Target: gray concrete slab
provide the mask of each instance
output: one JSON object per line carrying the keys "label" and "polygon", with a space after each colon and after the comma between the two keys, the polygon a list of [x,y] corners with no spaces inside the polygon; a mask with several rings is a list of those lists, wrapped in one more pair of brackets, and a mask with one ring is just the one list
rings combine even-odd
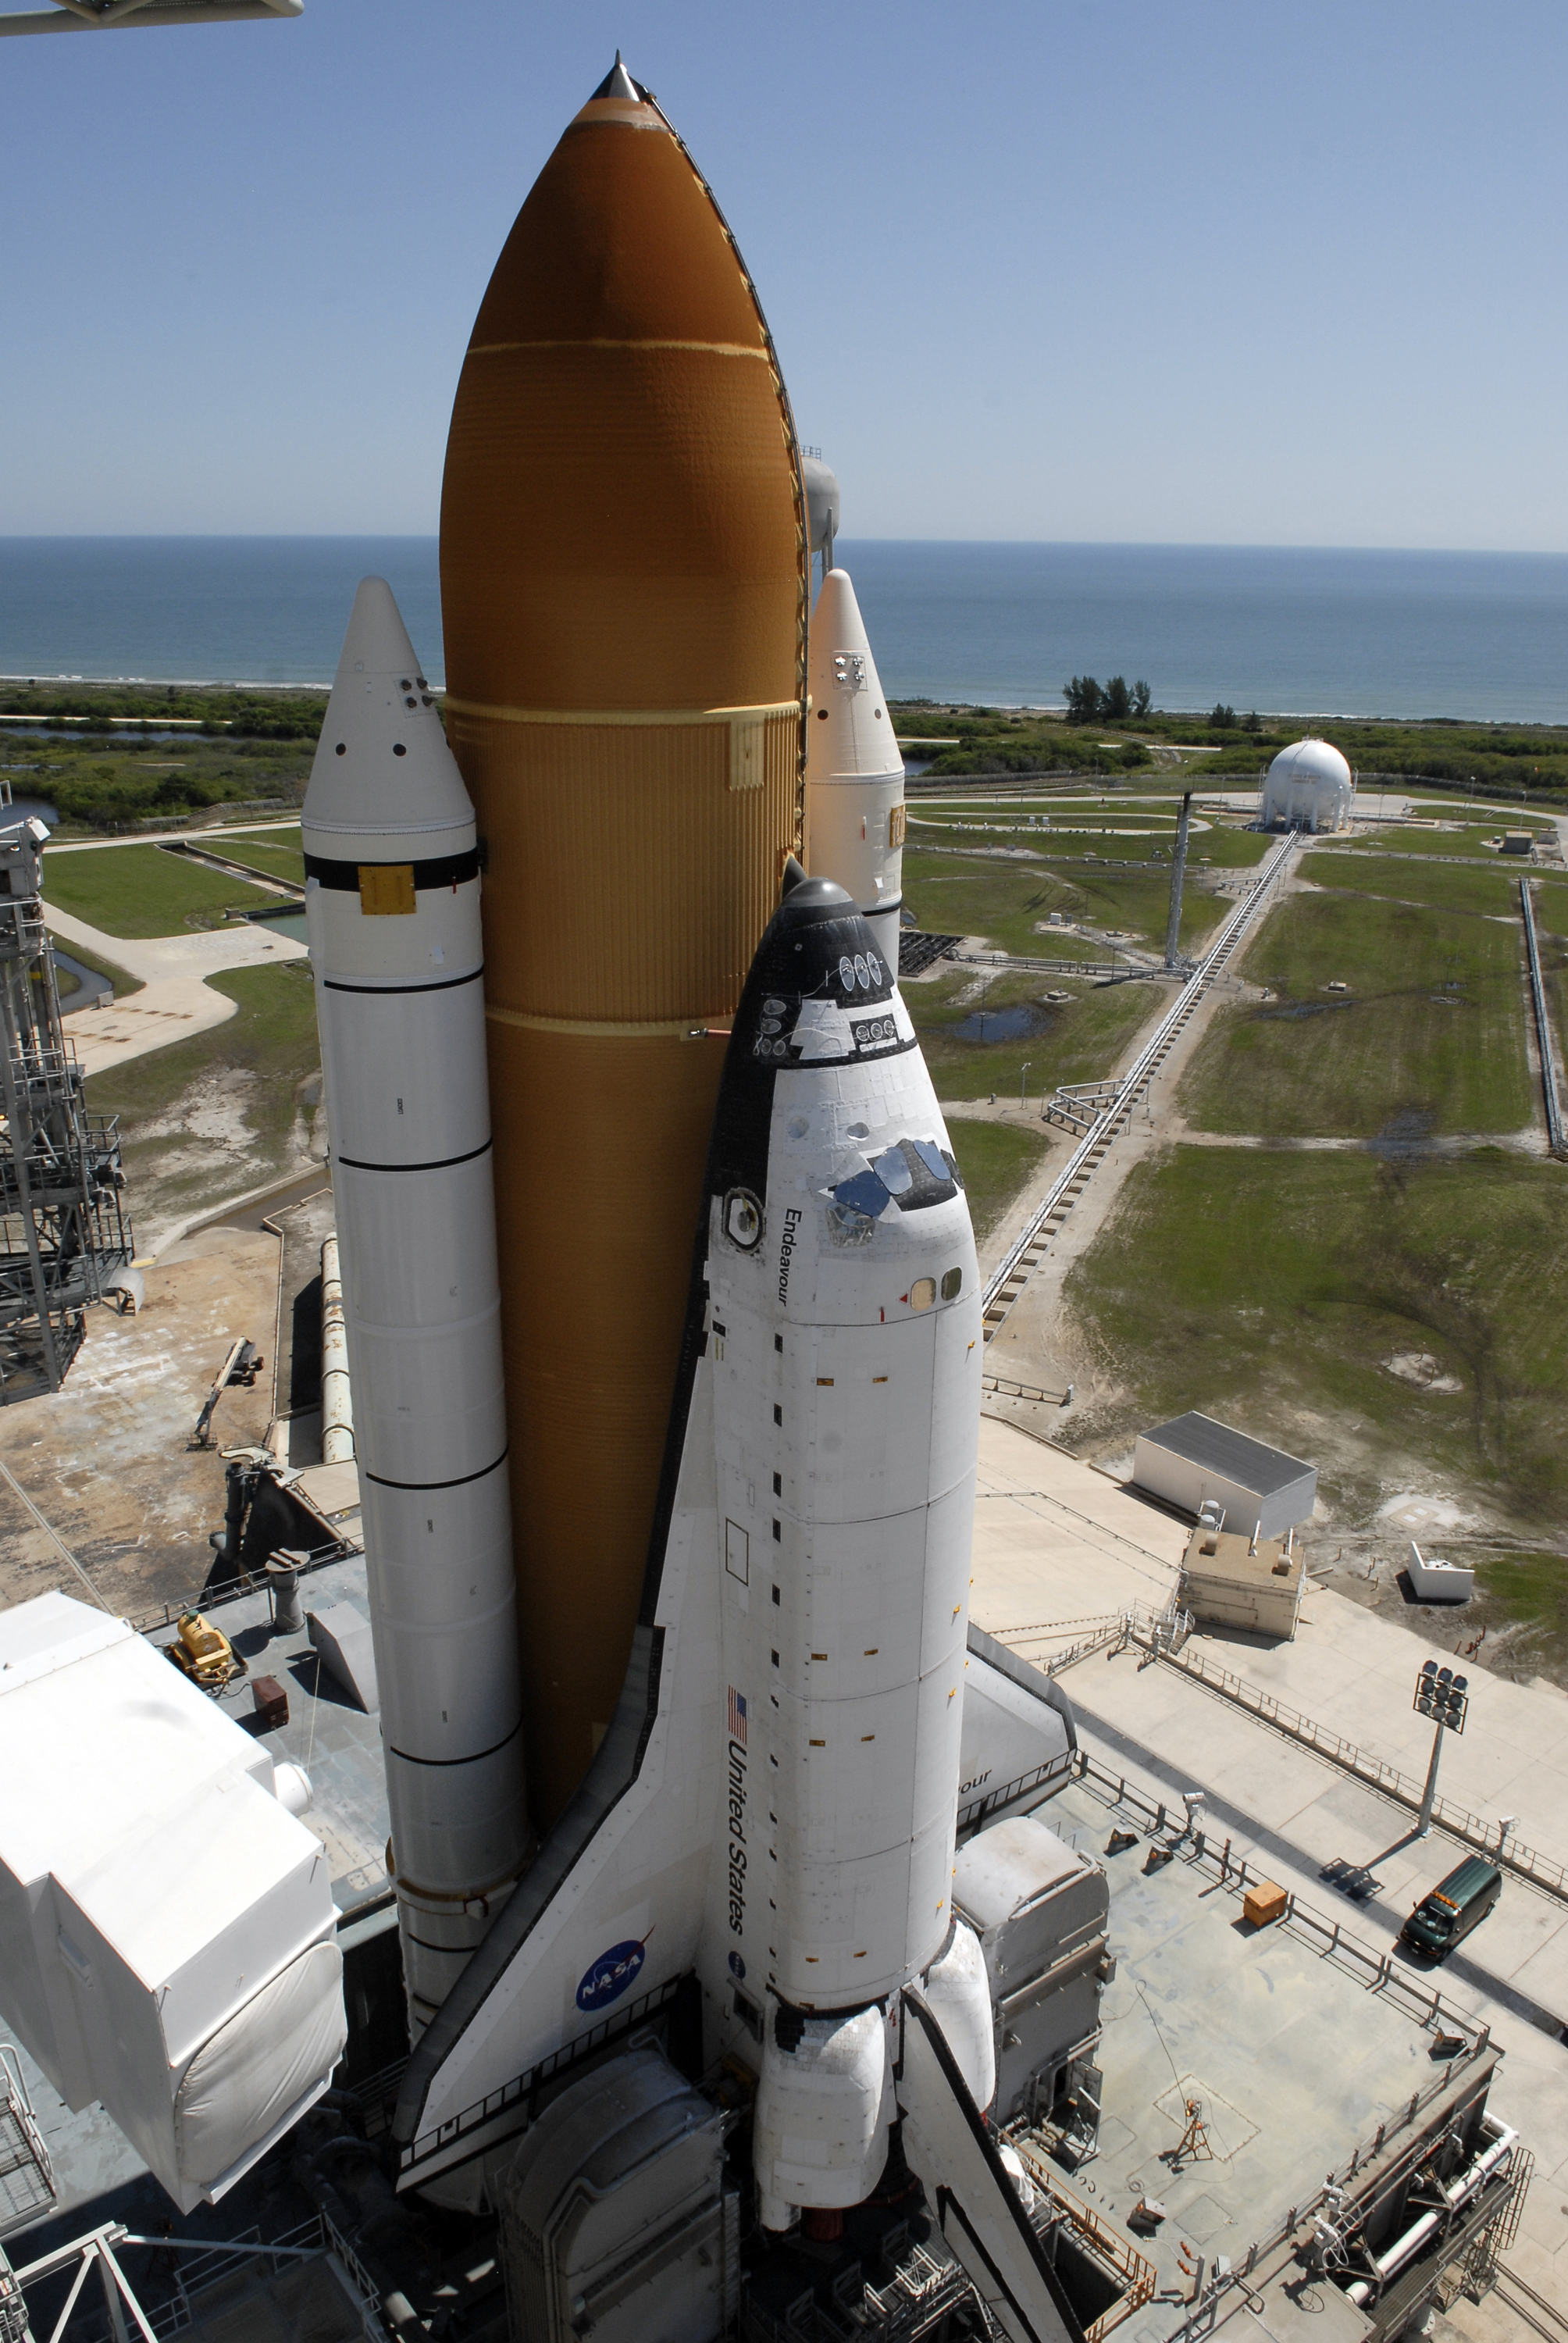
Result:
{"label": "gray concrete slab", "polygon": [[[1183,2287],[1182,2246],[1241,2257],[1372,2141],[1381,2124],[1393,2128],[1414,2094],[1430,2088],[1439,2072],[1431,2036],[1394,1993],[1367,1989],[1363,1971],[1321,1951],[1317,1939],[1282,1925],[1257,1930],[1243,1918],[1239,1896],[1208,1867],[1180,1858],[1151,1873],[1145,1868],[1149,1841],[1141,1832],[1139,1845],[1104,1858],[1111,1890],[1110,1937],[1119,1967],[1101,2001],[1102,2152],[1062,2182],[1155,2266],[1161,2287]],[[1075,1783],[1049,1804],[1050,1826],[1101,1853],[1120,1815],[1090,1784]],[[1180,2315],[1155,2302],[1127,2322],[1130,2343],[1169,2334]],[[1128,2230],[1126,2218],[1141,2196],[1160,2199],[1169,2215],[1152,2239]],[[1189,2098],[1200,2101],[1207,2148],[1179,2157]]]}

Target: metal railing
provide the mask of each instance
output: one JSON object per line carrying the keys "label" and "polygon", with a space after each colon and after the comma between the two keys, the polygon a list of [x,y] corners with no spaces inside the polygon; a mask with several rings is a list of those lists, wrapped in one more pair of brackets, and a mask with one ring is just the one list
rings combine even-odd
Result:
{"label": "metal railing", "polygon": [[[243,1571],[234,1580],[199,1598],[199,1606],[205,1615],[236,1601],[267,1591],[266,1582]],[[317,1548],[304,1550],[296,1566],[301,1578],[345,1560],[356,1558],[363,1552],[358,1544],[340,1538]],[[194,1606],[190,1600],[167,1603],[127,1620],[134,1633],[148,1636],[174,1624],[180,1616]]]}
{"label": "metal railing", "polygon": [[1211,950],[1195,970],[1121,1081],[1118,1095],[1072,1151],[1026,1227],[987,1282],[982,1296],[985,1342],[992,1341],[1039,1260],[1084,1190],[1200,1002],[1263,908],[1291,859],[1297,834],[1286,833],[1265,859],[1246,894],[1221,926]]}
{"label": "metal railing", "polygon": [[[1179,1648],[1161,1644],[1134,1606],[1126,1613],[1126,1636],[1160,1658],[1408,1810],[1421,1812],[1424,1785],[1260,1687],[1248,1683],[1190,1644]],[[1553,1896],[1568,1902],[1568,1865],[1516,1841],[1508,1828],[1478,1816],[1452,1800],[1436,1798],[1431,1817],[1438,1828]]]}
{"label": "metal railing", "polygon": [[25,2223],[35,2221],[55,2203],[57,2196],[51,2158],[37,2121],[15,2046],[0,2042],[0,2237]]}
{"label": "metal railing", "polygon": [[1538,949],[1530,880],[1522,879],[1518,884],[1536,1023],[1543,1095],[1550,1143],[1553,1154],[1560,1157],[1568,1154],[1557,1084],[1555,1040],[1552,1028]]}
{"label": "metal railing", "polygon": [[[318,2214],[274,2239],[264,2239],[256,2227],[222,2243],[134,2233],[119,2223],[105,2224],[15,2271],[15,2281],[24,2291],[66,2271],[74,2259],[78,2265],[47,2343],[62,2343],[89,2276],[97,2271],[105,2302],[100,2322],[87,2329],[79,2323],[71,2330],[85,2343],[128,2343],[127,2327],[134,2328],[143,2343],[169,2343],[196,2322],[201,2294],[226,2278],[263,2268],[273,2277],[290,2262],[311,2261],[328,2252],[339,2261],[357,2304],[363,2343],[388,2343],[379,2315],[379,2291],[327,2215]],[[151,2248],[175,2261],[172,2295],[149,2312],[133,2288],[117,2257],[125,2247]]]}
{"label": "metal railing", "polygon": [[[1440,1988],[1429,1989],[1397,1966],[1392,1956],[1362,1944],[1340,1919],[1323,1916],[1289,1891],[1283,1915],[1273,1925],[1292,1931],[1322,1954],[1352,1969],[1373,1990],[1386,1995],[1421,2025],[1459,2038],[1464,2046],[1433,2079],[1414,2094],[1397,2120],[1409,2123],[1445,2086],[1459,2061],[1479,2055],[1490,2043],[1490,2026],[1444,1999]],[[1072,1772],[1110,1805],[1122,1807],[1152,1839],[1174,1833],[1165,1843],[1179,1855],[1211,1874],[1220,1886],[1240,1898],[1251,1888],[1275,1882],[1234,1852],[1230,1835],[1216,1846],[1210,1833],[1189,1825],[1185,1809],[1173,1815],[1164,1802],[1144,1796],[1125,1775],[1118,1775],[1080,1749],[1073,1755]],[[1360,2150],[1349,2169],[1356,2170],[1364,2158]]]}
{"label": "metal railing", "polygon": [[1100,2343],[1117,2326],[1152,2298],[1158,2285],[1157,2268],[1092,2207],[1065,2188],[1046,2160],[1038,2140],[1023,2127],[1008,2134],[1034,2186],[1054,2213],[1065,2220],[1093,2257],[1112,2273],[1121,2288],[1118,2299],[1085,2329],[1085,2343]]}
{"label": "metal railing", "polygon": [[[657,2016],[675,1998],[683,1980],[674,1976],[644,1994],[469,2107],[418,2137],[400,2150],[398,2187],[408,2186],[410,2176],[514,2112],[519,2116],[518,2129],[527,2118],[527,2102],[542,2085],[648,2017]],[[477,2137],[469,2152],[475,2153],[489,2140]]]}

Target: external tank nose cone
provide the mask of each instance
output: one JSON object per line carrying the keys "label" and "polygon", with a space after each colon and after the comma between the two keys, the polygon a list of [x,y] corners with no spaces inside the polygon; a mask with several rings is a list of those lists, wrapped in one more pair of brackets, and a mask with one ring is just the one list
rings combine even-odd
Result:
{"label": "external tank nose cone", "polygon": [[648,94],[633,80],[625,68],[618,47],[613,67],[591,95],[590,103],[610,99],[620,99],[637,102],[644,99]]}

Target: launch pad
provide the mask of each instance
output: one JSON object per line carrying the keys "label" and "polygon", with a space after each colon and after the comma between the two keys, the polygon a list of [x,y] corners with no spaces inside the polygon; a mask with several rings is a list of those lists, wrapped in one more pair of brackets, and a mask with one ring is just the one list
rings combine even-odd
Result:
{"label": "launch pad", "polygon": [[[1103,1986],[1092,2062],[1097,2116],[1085,2134],[1070,2122],[1014,2120],[1004,2130],[1035,2198],[1030,2214],[1091,2342],[1171,2343],[1202,2304],[1206,2320],[1267,2297],[1285,2335],[1292,2309],[1344,2343],[1399,2330],[1331,2282],[1308,2283],[1299,2252],[1339,2187],[1352,2205],[1396,2176],[1401,2202],[1468,2108],[1475,2135],[1499,2056],[1482,2028],[1386,1964],[1372,1941],[1306,1909],[1263,1929],[1246,1922],[1240,1865],[1168,1813],[1152,1781],[1114,1776],[1083,1757],[1036,1810],[1053,1835],[1107,1876],[1113,1974]],[[307,1634],[269,1636],[267,1595],[247,1592],[214,1609],[236,1645],[290,1687],[290,1723],[263,1741],[278,1759],[309,1757],[318,1796],[309,1819],[331,1861],[353,2031],[337,2084],[352,2095],[327,2131],[341,2140],[327,2240],[429,2316],[456,2268],[493,2264],[491,2278],[458,2290],[465,2314],[447,2327],[455,2343],[500,2336],[508,2247],[506,2224],[404,2203],[400,2246],[387,2247],[388,2125],[403,2053],[387,2054],[403,2017],[394,1916],[372,1853],[386,1819],[377,1722],[318,1681]],[[531,2081],[529,2124],[640,2042],[682,2070],[721,2135],[728,2222],[715,2229],[740,2335],[768,2343],[978,2334],[968,2279],[935,2231],[918,2185],[898,2166],[835,2237],[769,2240],[744,2214],[751,2077],[731,2059],[715,2067],[679,1993],[625,2014],[569,2068]],[[104,2117],[69,2118],[35,2073],[34,2087],[75,2228],[113,2217],[146,2228],[147,2189],[126,2150],[112,2194],[82,2202],[80,2180],[106,2168]],[[290,2235],[307,2211],[282,2156],[222,2206],[185,2217],[197,2237],[231,2237],[258,2220],[263,2239]],[[1455,2288],[1483,2228],[1508,2212],[1501,2182],[1480,2206],[1460,2206],[1440,2246]],[[364,1600],[364,1562],[350,1555],[301,1582],[307,1610]],[[1180,2156],[1187,2101],[1201,2100],[1211,2156]],[[237,1685],[223,1704],[239,1714],[250,1696]],[[1528,2161],[1519,2153],[1513,2195],[1522,2192]]]}

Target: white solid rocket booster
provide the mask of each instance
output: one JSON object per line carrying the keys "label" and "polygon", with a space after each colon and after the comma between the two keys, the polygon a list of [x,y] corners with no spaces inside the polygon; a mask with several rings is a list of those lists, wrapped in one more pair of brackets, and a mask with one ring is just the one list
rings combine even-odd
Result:
{"label": "white solid rocket booster", "polygon": [[901,905],[901,860],[905,834],[904,768],[849,575],[837,568],[827,572],[810,622],[809,665],[809,715],[806,784],[807,860],[812,874],[829,878],[847,890],[871,926],[879,950],[897,976]]}
{"label": "white solid rocket booster", "polygon": [[529,1855],[511,1551],[483,997],[478,867],[473,811],[388,586],[369,578],[358,588],[303,809],[309,940],[323,1054],[396,1882],[412,2028],[417,2038],[441,2003]]}

